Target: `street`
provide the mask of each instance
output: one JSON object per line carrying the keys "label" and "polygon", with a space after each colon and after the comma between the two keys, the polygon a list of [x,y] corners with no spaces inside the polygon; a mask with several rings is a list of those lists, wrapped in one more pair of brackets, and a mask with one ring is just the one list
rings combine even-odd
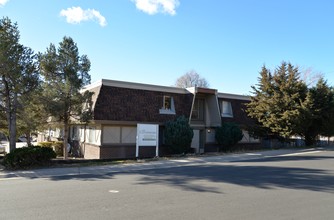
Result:
{"label": "street", "polygon": [[4,178],[0,179],[0,219],[185,219],[265,219],[334,219],[334,151],[326,150],[280,156],[228,162],[210,161],[183,166],[123,172],[113,172],[105,174],[85,174],[57,176],[46,178],[32,178],[26,177]]}

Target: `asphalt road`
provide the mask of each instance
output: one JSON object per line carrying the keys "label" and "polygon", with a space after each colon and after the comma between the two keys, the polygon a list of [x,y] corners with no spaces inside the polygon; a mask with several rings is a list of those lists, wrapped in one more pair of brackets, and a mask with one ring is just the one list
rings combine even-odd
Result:
{"label": "asphalt road", "polygon": [[154,169],[99,175],[90,174],[57,176],[46,178],[17,177],[0,179],[0,219],[166,219],[193,219],[254,219],[258,220],[293,219],[334,219],[334,151],[317,151],[281,157],[274,157],[243,161],[222,162],[216,161],[162,169]]}

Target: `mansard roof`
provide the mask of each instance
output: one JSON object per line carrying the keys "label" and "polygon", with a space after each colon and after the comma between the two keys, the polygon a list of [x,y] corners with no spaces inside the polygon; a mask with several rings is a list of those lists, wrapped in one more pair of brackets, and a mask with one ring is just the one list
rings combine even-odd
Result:
{"label": "mansard roof", "polygon": [[[126,121],[139,122],[158,122],[162,123],[169,120],[173,120],[177,117],[183,115],[189,118],[193,99],[193,94],[186,89],[171,87],[126,82],[109,80],[101,80],[100,83],[88,86],[86,89],[97,92],[93,98],[94,106],[93,115],[94,113],[94,120]],[[163,102],[164,96],[169,96],[173,98],[175,109],[175,114],[161,114],[159,110],[163,107]]]}
{"label": "mansard roof", "polygon": [[[194,87],[190,88],[181,88],[130,82],[103,79],[88,86],[84,89],[94,92],[93,101],[93,110],[94,120],[101,120],[125,122],[133,122],[163,123],[169,120],[173,120],[179,116],[183,115],[190,119],[194,95],[198,94],[205,95],[213,95],[217,97],[217,100],[226,100],[231,102],[234,113],[234,117],[231,119],[222,119],[222,121],[233,121],[240,124],[248,124],[250,120],[244,111],[246,103],[250,101],[250,97],[248,96],[224,93],[220,93],[215,89]],[[161,114],[160,110],[163,105],[164,96],[168,96],[173,98],[175,109],[175,114]]]}

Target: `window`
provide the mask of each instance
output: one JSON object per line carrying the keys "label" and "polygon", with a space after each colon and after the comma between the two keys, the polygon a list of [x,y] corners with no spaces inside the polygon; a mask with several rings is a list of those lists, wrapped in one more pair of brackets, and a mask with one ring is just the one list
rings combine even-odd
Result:
{"label": "window", "polygon": [[169,96],[164,96],[163,99],[162,107],[159,111],[160,114],[175,114],[175,110],[174,101],[173,97]]}
{"label": "window", "polygon": [[204,120],[204,99],[195,99],[194,105],[193,107],[192,114],[191,118],[194,120]]}
{"label": "window", "polygon": [[79,131],[80,127],[78,126],[73,126],[71,127],[70,136],[72,140],[76,140],[76,141],[80,140],[80,129]]}
{"label": "window", "polygon": [[128,126],[123,127],[119,126],[104,126],[102,131],[103,133],[103,139],[102,143],[105,144],[119,144],[123,143],[130,144],[135,144],[136,142],[137,128],[135,127],[126,127]]}
{"label": "window", "polygon": [[122,132],[121,138],[121,142],[124,143],[136,143],[137,129],[137,127],[122,127],[121,134]]}
{"label": "window", "polygon": [[164,96],[164,100],[163,107],[165,110],[170,110],[171,108],[171,97],[169,96]]}
{"label": "window", "polygon": [[96,133],[95,127],[90,127],[87,129],[88,133],[88,143],[95,143],[95,139]]}
{"label": "window", "polygon": [[120,143],[121,128],[117,126],[105,126],[102,131],[103,133],[103,141],[102,139],[103,144],[109,144]]}
{"label": "window", "polygon": [[233,117],[232,107],[231,102],[227,101],[222,101],[222,117]]}
{"label": "window", "polygon": [[86,142],[90,144],[99,145],[101,144],[101,127],[99,126],[88,126],[90,127],[83,128],[81,129],[83,133],[82,132],[81,138],[82,138],[81,140]]}

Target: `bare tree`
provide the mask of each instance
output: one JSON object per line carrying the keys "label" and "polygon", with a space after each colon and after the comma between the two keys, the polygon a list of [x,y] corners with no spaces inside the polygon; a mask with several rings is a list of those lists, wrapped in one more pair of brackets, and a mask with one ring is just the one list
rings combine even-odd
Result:
{"label": "bare tree", "polygon": [[191,70],[177,79],[174,86],[182,88],[195,87],[195,86],[198,87],[208,88],[209,86],[209,84],[207,80],[199,75],[196,71],[192,70]]}
{"label": "bare tree", "polygon": [[319,72],[314,72],[313,68],[309,67],[309,68],[304,69],[301,71],[302,75],[301,78],[306,84],[309,87],[315,86],[320,79],[324,77],[324,74],[323,74]]}

